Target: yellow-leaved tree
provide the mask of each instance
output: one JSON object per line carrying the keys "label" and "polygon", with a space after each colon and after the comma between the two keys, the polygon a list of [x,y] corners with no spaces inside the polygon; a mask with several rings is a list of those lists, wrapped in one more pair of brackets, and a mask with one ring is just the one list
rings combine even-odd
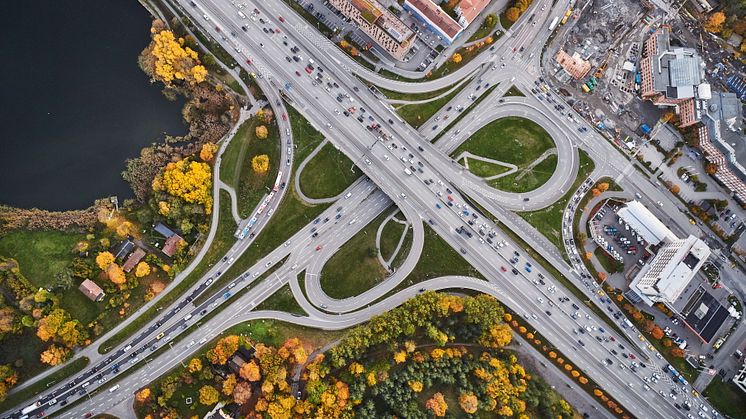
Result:
{"label": "yellow-leaved tree", "polygon": [[207,406],[215,404],[219,399],[220,394],[216,389],[209,385],[205,385],[199,389],[199,399],[200,403]]}
{"label": "yellow-leaved tree", "polygon": [[187,370],[191,373],[193,373],[201,371],[203,367],[201,360],[198,358],[195,358],[191,359],[188,365]]}
{"label": "yellow-leaved tree", "polygon": [[210,166],[206,163],[193,161],[186,159],[177,162],[167,164],[163,173],[154,178],[152,185],[154,191],[164,190],[171,195],[178,197],[189,203],[196,203],[204,206],[206,215],[211,213],[213,203],[211,194],[212,182],[212,175]]}
{"label": "yellow-leaved tree", "polygon": [[193,84],[201,83],[207,77],[207,71],[205,67],[201,65],[197,52],[188,47],[183,46],[184,42],[183,38],[176,39],[173,33],[168,30],[163,30],[152,35],[151,54],[155,58],[154,67],[154,74],[157,79],[163,82],[167,85],[172,85],[174,80],[181,80]]}
{"label": "yellow-leaved tree", "polygon": [[113,254],[107,251],[101,252],[96,256],[96,262],[98,266],[101,270],[105,271],[111,263],[113,263],[115,259]]}
{"label": "yellow-leaved tree", "polygon": [[258,174],[266,174],[269,169],[269,159],[268,155],[258,155],[253,157],[251,162],[253,171]]}
{"label": "yellow-leaved tree", "polygon": [[107,269],[107,275],[110,281],[118,285],[123,285],[126,281],[125,273],[119,265],[115,263],[111,263]]}
{"label": "yellow-leaved tree", "polygon": [[260,125],[255,128],[255,134],[258,139],[266,139],[268,136],[268,130],[266,126],[264,125]]}
{"label": "yellow-leaved tree", "polygon": [[445,416],[448,406],[446,402],[442,393],[438,392],[425,402],[425,407],[433,412],[436,417],[441,417]]}
{"label": "yellow-leaved tree", "polygon": [[216,150],[217,152],[218,146],[214,143],[209,142],[202,145],[199,155],[200,159],[206,162],[211,161],[214,157]]}
{"label": "yellow-leaved tree", "polygon": [[451,61],[455,63],[459,63],[462,61],[462,57],[461,54],[457,53],[454,53],[452,57],[451,56]]}
{"label": "yellow-leaved tree", "polygon": [[725,22],[726,18],[725,14],[722,12],[715,12],[710,16],[703,26],[706,31],[713,33],[718,33],[722,31],[722,27],[724,22]]}
{"label": "yellow-leaved tree", "polygon": [[151,270],[151,269],[147,262],[143,261],[142,261],[140,262],[139,262],[135,269],[135,275],[137,278],[141,278],[150,274]]}
{"label": "yellow-leaved tree", "polygon": [[70,354],[70,350],[66,348],[59,346],[55,345],[51,345],[48,349],[41,353],[40,358],[41,362],[47,364],[51,366],[55,366],[60,364],[66,360]]}

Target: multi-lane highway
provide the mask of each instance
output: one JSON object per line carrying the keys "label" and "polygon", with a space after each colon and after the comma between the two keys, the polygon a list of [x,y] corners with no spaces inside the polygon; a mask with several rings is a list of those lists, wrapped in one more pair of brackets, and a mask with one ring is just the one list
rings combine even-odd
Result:
{"label": "multi-lane highway", "polygon": [[[358,182],[318,218],[223,288],[215,291],[209,287],[250,244],[250,240],[238,241],[225,258],[179,300],[132,339],[117,347],[108,355],[92,360],[92,367],[73,378],[56,385],[39,398],[44,403],[30,413],[53,412],[99,388],[103,390],[61,416],[77,417],[88,412],[106,412],[138,387],[190,353],[230,323],[264,316],[325,328],[341,328],[360,323],[376,313],[389,309],[423,288],[433,289],[463,287],[490,293],[520,315],[634,415],[640,417],[686,417],[686,413],[673,405],[689,397],[690,387],[648,378],[666,364],[644,345],[642,351],[612,336],[604,320],[597,317],[572,295],[506,238],[489,217],[469,207],[463,191],[507,225],[515,227],[491,189],[477,179],[468,180],[461,167],[444,154],[492,118],[523,113],[552,132],[564,167],[551,181],[557,194],[507,197],[508,208],[548,205],[562,195],[572,183],[577,169],[577,147],[586,148],[602,170],[625,174],[630,163],[615,151],[609,155],[608,144],[591,130],[581,133],[578,128],[585,125],[534,97],[512,98],[503,103],[487,100],[474,111],[475,118],[465,118],[454,130],[467,130],[460,136],[447,134],[434,146],[419,132],[406,125],[356,77],[355,73],[384,87],[404,91],[433,90],[472,74],[487,60],[490,72],[474,76],[471,83],[484,83],[489,76],[503,93],[514,83],[525,92],[533,87],[543,40],[537,34],[545,30],[546,20],[565,6],[542,1],[531,6],[538,25],[521,22],[489,51],[444,79],[419,84],[385,81],[363,71],[281,2],[248,2],[249,10],[257,9],[266,23],[259,25],[240,18],[230,1],[180,1],[177,5],[250,71],[260,74],[273,106],[282,106],[273,95],[281,89],[288,100],[336,146],[355,162],[370,180]],[[324,262],[345,242],[394,202],[414,226],[414,251],[400,269],[381,284],[356,297],[342,300],[328,298],[317,279]],[[422,244],[425,221],[489,281],[452,277],[429,281],[371,305],[401,282],[414,266]],[[252,314],[248,312],[287,282],[308,316],[298,317],[276,313]],[[203,324],[168,352],[142,366],[151,352],[163,347],[225,303],[225,312]],[[106,383],[129,368],[133,371],[114,388]],[[306,271],[305,290],[301,290],[296,278],[300,271]],[[197,307],[191,302],[205,292],[212,296]],[[283,259],[287,261],[268,277],[258,280]],[[509,57],[505,66],[496,65],[504,55]],[[475,90],[471,84],[456,99]],[[343,111],[355,107],[355,113],[347,117]],[[580,282],[565,265],[568,277]],[[499,74],[511,71],[510,80]],[[242,289],[242,295],[232,299]]]}

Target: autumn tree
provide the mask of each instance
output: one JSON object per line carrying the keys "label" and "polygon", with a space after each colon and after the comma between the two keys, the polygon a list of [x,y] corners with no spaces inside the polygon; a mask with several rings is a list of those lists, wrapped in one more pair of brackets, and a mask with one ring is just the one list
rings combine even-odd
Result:
{"label": "autumn tree", "polygon": [[233,398],[235,403],[242,405],[250,399],[252,395],[251,384],[247,382],[243,381],[235,385],[233,392]]}
{"label": "autumn tree", "polygon": [[472,414],[476,412],[478,408],[478,401],[476,396],[472,393],[462,393],[459,397],[459,404],[463,411],[468,414]]}
{"label": "autumn tree", "polygon": [[199,389],[199,400],[201,404],[207,406],[215,404],[219,399],[220,394],[213,386],[205,385]]}
{"label": "autumn tree", "polygon": [[266,174],[269,169],[269,159],[268,155],[264,154],[261,155],[257,155],[253,157],[251,162],[253,171],[258,174]]}
{"label": "autumn tree", "polygon": [[147,387],[135,393],[135,399],[136,403],[141,404],[143,404],[149,401],[151,394],[151,390]]}
{"label": "autumn tree", "polygon": [[512,333],[510,327],[506,324],[498,324],[490,328],[487,334],[481,337],[479,341],[483,345],[496,348],[502,347],[510,343],[512,339]]}
{"label": "autumn tree", "polygon": [[685,353],[683,349],[677,347],[672,349],[671,350],[670,352],[672,356],[679,358],[683,358],[685,355]]}
{"label": "autumn tree", "polygon": [[219,339],[214,348],[207,351],[206,356],[211,363],[220,365],[224,365],[231,356],[235,353],[238,348],[239,340],[238,336],[234,335],[230,335],[223,338]]}
{"label": "autumn tree", "polygon": [[69,318],[69,314],[63,309],[54,309],[46,316],[39,320],[36,334],[41,340],[46,342],[55,337],[62,326]]}
{"label": "autumn tree", "polygon": [[603,272],[598,272],[597,276],[600,281],[602,281],[606,280],[607,276],[607,274]]}
{"label": "autumn tree", "polygon": [[436,392],[431,398],[426,401],[425,406],[427,409],[431,410],[436,417],[441,417],[445,416],[448,407],[446,402],[442,393]]}
{"label": "autumn tree", "polygon": [[199,372],[201,371],[203,367],[202,362],[199,358],[192,358],[188,364],[187,369],[189,373],[194,373]]}
{"label": "autumn tree", "polygon": [[606,182],[601,182],[603,183],[599,183],[597,187],[601,192],[604,192],[608,190],[610,185]]}
{"label": "autumn tree", "polygon": [[511,7],[507,9],[505,13],[505,17],[511,22],[516,22],[520,16],[521,12],[517,7]]}
{"label": "autumn tree", "polygon": [[141,278],[150,274],[151,270],[151,269],[147,262],[143,261],[142,261],[140,262],[139,262],[135,269],[135,275],[137,278]]}
{"label": "autumn tree", "polygon": [[705,173],[710,175],[714,175],[718,171],[718,167],[716,164],[712,163],[709,163],[705,165]]}
{"label": "autumn tree", "polygon": [[98,266],[102,271],[106,271],[109,265],[113,263],[115,259],[113,254],[107,251],[101,252],[96,256],[96,262]]}
{"label": "autumn tree", "polygon": [[258,139],[266,139],[268,136],[268,130],[266,126],[264,125],[260,125],[255,128],[255,134]]}
{"label": "autumn tree", "polygon": [[237,380],[235,374],[230,374],[222,383],[222,391],[223,395],[228,396],[232,395],[235,387],[237,384]]}
{"label": "autumn tree", "polygon": [[200,150],[199,156],[201,160],[206,161],[204,162],[210,161],[213,159],[218,148],[217,144],[209,142],[203,144]]}
{"label": "autumn tree", "polygon": [[654,339],[658,340],[663,338],[664,334],[663,330],[661,330],[661,328],[657,326],[655,326],[651,331],[651,335]]}
{"label": "autumn tree", "polygon": [[172,85],[174,80],[179,80],[186,81],[191,84],[195,84],[203,82],[207,75],[207,69],[200,63],[197,52],[188,47],[183,47],[185,40],[182,38],[176,39],[173,33],[167,30],[163,30],[152,34],[152,42],[149,47],[150,53],[154,59],[153,66],[154,77],[168,86]]}
{"label": "autumn tree", "polygon": [[585,252],[584,256],[586,260],[590,261],[592,259],[593,255],[593,253],[591,252]]}
{"label": "autumn tree", "polygon": [[70,354],[70,350],[64,347],[59,346],[55,345],[51,345],[48,349],[41,353],[40,358],[41,362],[47,364],[51,366],[55,366],[60,364],[67,360]]}
{"label": "autumn tree", "polygon": [[451,61],[457,64],[461,62],[462,61],[462,57],[461,54],[455,52],[451,58]]}
{"label": "autumn tree", "polygon": [[259,367],[253,360],[244,364],[241,368],[239,374],[242,378],[251,382],[256,382],[261,379],[261,375]]}
{"label": "autumn tree", "polygon": [[157,175],[153,180],[152,185],[154,191],[164,191],[171,195],[182,199],[188,203],[203,205],[205,209],[205,214],[211,214],[212,206],[212,174],[210,166],[207,163],[192,161],[188,159],[184,159],[177,162],[168,163],[165,168],[162,174]]}
{"label": "autumn tree", "polygon": [[671,193],[675,194],[679,194],[681,190],[680,186],[676,184],[673,184],[670,188]]}
{"label": "autumn tree", "polygon": [[594,188],[591,190],[593,198],[594,197],[597,197],[601,195],[602,192],[597,188]]}
{"label": "autumn tree", "polygon": [[721,32],[724,23],[726,19],[725,13],[721,12],[715,12],[710,16],[703,26],[706,31],[713,33],[717,33]]}
{"label": "autumn tree", "polygon": [[120,266],[115,263],[111,263],[106,270],[107,276],[111,282],[118,285],[123,285],[126,281],[126,277],[124,272]]}

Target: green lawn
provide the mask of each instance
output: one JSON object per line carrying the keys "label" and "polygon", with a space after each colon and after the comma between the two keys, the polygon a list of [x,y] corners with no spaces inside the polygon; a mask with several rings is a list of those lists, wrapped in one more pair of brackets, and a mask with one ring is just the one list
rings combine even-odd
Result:
{"label": "green lawn", "polygon": [[[395,221],[392,219],[386,223],[381,234],[379,250],[382,256],[385,260],[389,259],[399,242],[404,231],[404,225]],[[387,216],[391,212],[386,212]],[[401,213],[397,214],[401,217]]]}
{"label": "green lawn", "polygon": [[231,214],[230,207],[230,196],[227,192],[220,190],[220,205],[217,231],[211,246],[199,264],[169,292],[161,298],[160,302],[138,317],[133,319],[129,324],[105,342],[101,344],[99,352],[104,353],[123,341],[132,334],[137,331],[158,314],[159,308],[167,307],[206,273],[227,251],[234,243],[236,239],[233,235],[237,227]]}
{"label": "green lawn", "polygon": [[[263,256],[286,241],[298,230],[303,226],[309,223],[328,207],[328,205],[310,205],[300,200],[295,191],[294,182],[290,182],[287,186],[288,190],[272,218],[252,244],[211,287],[216,289],[222,285],[230,282],[250,267]],[[317,131],[292,107],[288,107],[288,115],[292,128],[294,143],[297,147],[293,164],[293,171],[297,170],[297,166],[323,141],[323,135]],[[195,300],[197,303],[208,297],[204,296]]]}
{"label": "green lawn", "polygon": [[413,239],[413,228],[410,226],[407,230],[404,240],[401,247],[391,263],[391,267],[394,269],[398,269],[404,262],[410,253]]}
{"label": "green lawn", "polygon": [[504,11],[503,13],[501,13],[499,17],[500,17],[501,26],[507,31],[515,22],[511,22],[510,20],[506,18]]}
{"label": "green lawn", "polygon": [[279,290],[273,294],[259,305],[257,306],[256,310],[276,310],[305,316],[307,314],[300,306],[295,299],[289,285],[286,284]]}
{"label": "green lawn", "polygon": [[[278,170],[285,167],[285,162],[280,162],[280,138],[276,123],[265,124],[256,118],[252,118],[244,123],[237,131],[222,157],[220,178],[223,182],[235,188],[237,193],[239,214],[244,218],[248,217],[262,198],[272,186],[276,179]],[[270,160],[270,168],[268,172],[261,175],[254,172],[251,167],[252,157],[263,154],[268,155]],[[268,139],[258,139],[255,134],[256,127],[262,125],[266,126],[268,130]]]}
{"label": "green lawn", "polygon": [[[491,33],[492,33],[497,23],[497,17],[494,15],[489,15],[483,20],[482,24],[476,32],[466,41],[467,43],[482,39],[486,37]],[[492,16],[492,18],[489,17]]]}
{"label": "green lawn", "polygon": [[506,92],[504,96],[514,96],[525,97],[525,95],[520,89],[515,86],[511,86]]}
{"label": "green lawn", "polygon": [[[475,46],[457,49],[457,53],[461,55],[462,59],[460,62],[456,63],[449,56],[449,59],[439,67],[431,72],[430,79],[439,78],[457,70],[478,56],[482,52],[489,48],[491,44],[485,44],[479,48]],[[496,39],[497,41],[498,36],[493,36],[493,44]]]}
{"label": "green lawn", "polygon": [[711,382],[705,390],[703,394],[712,404],[718,411],[735,419],[742,419],[746,418],[746,409],[743,408],[746,406],[746,394],[731,382],[723,382],[720,376],[715,376]]}
{"label": "green lawn", "polygon": [[[508,167],[500,165],[471,158],[468,158],[469,171],[475,175],[481,177],[489,177],[504,173],[510,169]],[[465,162],[461,164],[465,166]]]}
{"label": "green lawn", "polygon": [[403,105],[396,108],[396,110],[405,121],[415,128],[418,128],[431,117],[439,111],[454,97],[469,83],[467,82],[455,89],[447,95],[440,98],[425,103],[417,104]]}
{"label": "green lawn", "polygon": [[[82,357],[72,361],[54,373],[18,391],[8,395],[4,401],[0,403],[0,410],[4,411],[17,406],[36,395],[46,390],[47,386],[65,379],[75,374],[80,371],[88,365],[89,361],[88,357]],[[19,375],[28,377],[33,376],[28,371],[20,371]],[[43,370],[47,366],[42,366]]]}
{"label": "green lawn", "polygon": [[86,238],[84,234],[75,234],[57,231],[41,231],[13,230],[0,239],[0,255],[16,259],[24,276],[35,286],[42,287],[49,287],[56,283],[55,275],[64,271],[74,258],[73,249],[76,243]]}
{"label": "green lawn", "polygon": [[[488,181],[488,184],[497,189],[518,193],[531,191],[545,184],[550,179],[556,168],[558,161],[556,153],[547,157],[527,172],[519,171],[513,174],[492,180]],[[517,177],[523,174],[519,180]]]}
{"label": "green lawn", "polygon": [[340,194],[356,180],[360,177],[362,173],[344,153],[334,147],[331,143],[327,143],[322,148],[317,155],[312,158],[304,168],[300,175],[300,187],[304,194],[310,198],[325,198],[334,197]]}
{"label": "green lawn", "polygon": [[594,254],[601,265],[607,273],[611,274],[623,271],[623,263],[617,261],[611,258],[599,247],[594,250]]}
{"label": "green lawn", "polygon": [[356,296],[378,284],[387,277],[388,272],[380,263],[377,257],[377,251],[375,238],[377,230],[383,220],[388,216],[388,212],[384,212],[375,219],[343,245],[338,250],[327,262],[322,269],[320,279],[321,287],[331,298],[342,299]]}
{"label": "green lawn", "polygon": [[518,214],[533,226],[540,232],[559,249],[563,248],[562,244],[561,225],[563,212],[571,196],[594,169],[595,165],[592,159],[583,150],[579,150],[579,168],[577,176],[572,186],[565,195],[552,205],[539,211],[527,212],[519,212]]}
{"label": "green lawn", "polygon": [[488,124],[476,132],[466,141],[459,146],[451,155],[456,156],[465,151],[484,157],[517,165],[520,169],[531,163],[544,152],[554,147],[554,142],[549,134],[540,126],[532,121],[519,117],[507,117],[499,119]]}

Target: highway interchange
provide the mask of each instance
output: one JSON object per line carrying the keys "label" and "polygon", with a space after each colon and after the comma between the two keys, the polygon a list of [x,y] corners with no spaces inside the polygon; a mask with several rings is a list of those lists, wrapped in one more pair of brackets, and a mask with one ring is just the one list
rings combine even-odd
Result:
{"label": "highway interchange", "polygon": [[[272,251],[231,283],[218,290],[209,287],[251,243],[250,239],[237,242],[221,261],[175,303],[133,337],[103,356],[93,357],[90,366],[75,377],[57,384],[42,395],[43,405],[31,413],[53,414],[64,402],[83,401],[54,416],[73,417],[109,411],[120,402],[131,399],[132,392],[172,368],[228,326],[255,318],[272,318],[325,329],[339,329],[358,324],[401,303],[423,289],[465,288],[490,293],[521,316],[636,417],[687,417],[688,412],[674,407],[673,388],[678,401],[691,400],[693,409],[699,409],[701,400],[691,396],[691,387],[662,380],[651,384],[642,380],[654,373],[669,378],[659,370],[666,363],[630,332],[634,346],[620,338],[612,340],[608,325],[546,273],[494,225],[492,216],[516,232],[588,295],[594,304],[602,304],[595,292],[546,242],[530,234],[508,209],[539,209],[552,204],[572,187],[578,168],[577,147],[585,149],[597,163],[592,178],[611,175],[631,190],[665,199],[647,180],[639,180],[628,160],[591,129],[581,133],[577,128],[589,126],[576,115],[573,121],[544,100],[511,97],[500,103],[498,97],[514,84],[526,93],[536,86],[540,53],[547,35],[546,22],[566,9],[567,2],[536,2],[530,11],[536,12],[537,26],[520,22],[495,43],[495,47],[449,76],[424,83],[393,82],[363,69],[326,40],[282,2],[247,2],[247,10],[258,9],[268,27],[282,28],[281,34],[267,35],[256,22],[241,30],[249,22],[238,17],[236,7],[228,1],[199,0],[196,7],[183,0],[177,4],[250,71],[263,76],[258,81],[278,114],[286,113],[277,94],[279,89],[298,111],[359,166],[367,177],[354,183],[341,199],[285,243]],[[493,190],[449,159],[447,154],[487,122],[509,115],[527,116],[541,125],[554,137],[562,164],[547,184],[527,194],[511,194]],[[403,265],[381,284],[357,296],[342,300],[329,298],[318,283],[321,268],[337,249],[390,206],[395,204],[414,227],[412,250]],[[448,105],[469,104],[471,94],[478,96],[488,89],[475,90],[478,83],[498,86],[488,98],[432,145],[429,140],[448,124],[430,120],[418,131],[401,122],[388,105],[379,100],[357,77],[397,91],[426,91],[449,85],[471,75],[472,79]],[[488,281],[462,277],[435,278],[382,299],[413,270],[424,243],[424,222],[464,256]],[[307,316],[250,311],[287,283]],[[363,123],[334,111],[351,106],[366,109]],[[314,82],[318,69],[310,76],[303,71],[309,57],[323,68],[322,83]],[[299,46],[305,62],[287,64],[292,46]],[[462,193],[491,212],[492,217],[470,208]],[[200,319],[223,304],[227,305],[220,314],[204,322]],[[382,132],[368,130],[368,115],[381,125]],[[113,392],[112,377],[130,369]],[[647,367],[630,368],[629,353]],[[191,301],[205,292],[211,295],[197,307]],[[327,81],[336,82],[340,88],[324,89]],[[303,271],[305,289],[301,289],[297,276]],[[284,141],[290,145],[292,140],[281,126]],[[232,32],[237,36],[222,40],[221,35]],[[169,350],[155,355],[153,351],[169,346]],[[20,407],[10,417],[20,417]],[[521,55],[512,51],[524,46]],[[412,165],[412,176],[404,173]]]}

